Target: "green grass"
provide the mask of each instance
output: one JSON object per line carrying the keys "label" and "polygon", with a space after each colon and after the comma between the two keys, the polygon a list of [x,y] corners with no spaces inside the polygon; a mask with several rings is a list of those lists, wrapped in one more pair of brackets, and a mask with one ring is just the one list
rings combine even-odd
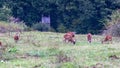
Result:
{"label": "green grass", "polygon": [[[102,68],[119,68],[120,66],[120,59],[110,59],[109,56],[114,55],[120,57],[120,43],[116,41],[113,41],[113,44],[101,44],[101,39],[103,38],[102,36],[94,35],[93,38],[94,38],[92,43],[91,44],[86,41],[86,35],[77,35],[75,36],[77,41],[75,45],[74,45],[70,43],[64,43],[63,41],[63,37],[64,33],[60,33],[44,32],[30,31],[32,32],[24,32],[21,34],[20,41],[17,43],[14,42],[13,37],[5,36],[7,35],[6,33],[4,37],[0,37],[0,40],[4,43],[2,44],[7,45],[6,51],[4,52],[2,56],[3,56],[0,60],[3,60],[8,58],[10,59],[4,62],[0,62],[0,68],[83,68],[87,67],[91,68],[98,63],[102,64]],[[64,61],[60,60],[60,58],[65,58]],[[14,34],[15,33],[11,34],[14,35]],[[67,60],[68,59],[70,60]],[[61,62],[58,62],[59,61]]]}

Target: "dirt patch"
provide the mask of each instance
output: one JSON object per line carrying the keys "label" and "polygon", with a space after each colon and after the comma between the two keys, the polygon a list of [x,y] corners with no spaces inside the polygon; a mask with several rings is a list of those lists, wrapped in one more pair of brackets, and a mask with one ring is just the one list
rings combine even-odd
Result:
{"label": "dirt patch", "polygon": [[104,68],[104,65],[100,63],[96,63],[96,64],[90,67],[85,67],[88,68]]}
{"label": "dirt patch", "polygon": [[32,68],[37,68],[41,67],[41,64],[37,64],[39,65],[36,65]]}
{"label": "dirt patch", "polygon": [[40,56],[36,55],[31,55],[27,53],[22,57],[25,57],[25,59],[28,58],[37,58],[35,59],[40,58],[42,58]]}
{"label": "dirt patch", "polygon": [[120,59],[118,56],[114,55],[110,55],[109,58],[113,60],[118,59]]}
{"label": "dirt patch", "polygon": [[27,55],[18,55],[15,57],[25,59],[27,58]]}

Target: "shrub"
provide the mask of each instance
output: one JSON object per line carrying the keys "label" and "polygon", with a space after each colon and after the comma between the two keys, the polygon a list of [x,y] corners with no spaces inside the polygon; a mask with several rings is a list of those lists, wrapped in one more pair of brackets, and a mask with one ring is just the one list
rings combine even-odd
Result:
{"label": "shrub", "polygon": [[4,5],[1,9],[0,7],[0,20],[3,21],[7,21],[9,16],[11,15],[11,9]]}
{"label": "shrub", "polygon": [[44,31],[49,31],[50,30],[50,26],[46,24],[42,23],[35,23],[37,24],[33,24],[32,28],[35,30]]}
{"label": "shrub", "polygon": [[18,51],[16,47],[12,47],[14,48],[11,48],[7,51],[11,53],[16,53]]}
{"label": "shrub", "polygon": [[62,32],[62,33],[66,32],[66,27],[62,24],[60,24],[57,29],[59,31],[57,32]]}
{"label": "shrub", "polygon": [[25,27],[24,30],[25,31],[32,31],[33,29],[29,27]]}

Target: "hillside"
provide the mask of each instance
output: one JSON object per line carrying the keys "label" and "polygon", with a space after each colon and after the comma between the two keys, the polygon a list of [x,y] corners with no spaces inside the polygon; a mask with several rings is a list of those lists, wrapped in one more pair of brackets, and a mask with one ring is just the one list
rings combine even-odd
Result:
{"label": "hillside", "polygon": [[101,44],[101,39],[103,38],[102,36],[94,35],[93,37],[93,41],[90,45],[86,40],[86,35],[77,35],[75,36],[77,41],[75,45],[74,45],[70,43],[64,43],[63,40],[63,33],[42,32],[40,32],[36,31],[33,31],[29,32],[24,32],[21,34],[20,35],[20,41],[17,43],[14,42],[13,37],[15,33],[12,33],[10,37],[7,33],[3,34],[0,35],[0,39],[5,47],[4,48],[0,48],[0,58],[1,56],[0,68],[95,68],[93,67],[100,68],[119,68],[120,66],[120,58],[119,60],[120,54],[120,46],[119,40],[118,40],[115,38],[113,38],[113,43],[111,44]]}

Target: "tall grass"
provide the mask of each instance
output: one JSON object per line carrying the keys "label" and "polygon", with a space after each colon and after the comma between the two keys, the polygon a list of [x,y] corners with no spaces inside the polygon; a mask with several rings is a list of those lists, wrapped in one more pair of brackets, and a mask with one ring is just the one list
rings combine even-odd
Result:
{"label": "tall grass", "polygon": [[22,22],[15,23],[13,22],[8,22],[0,21],[0,32],[8,32],[13,31],[13,32],[22,30],[20,31],[22,31],[26,29],[28,27]]}

